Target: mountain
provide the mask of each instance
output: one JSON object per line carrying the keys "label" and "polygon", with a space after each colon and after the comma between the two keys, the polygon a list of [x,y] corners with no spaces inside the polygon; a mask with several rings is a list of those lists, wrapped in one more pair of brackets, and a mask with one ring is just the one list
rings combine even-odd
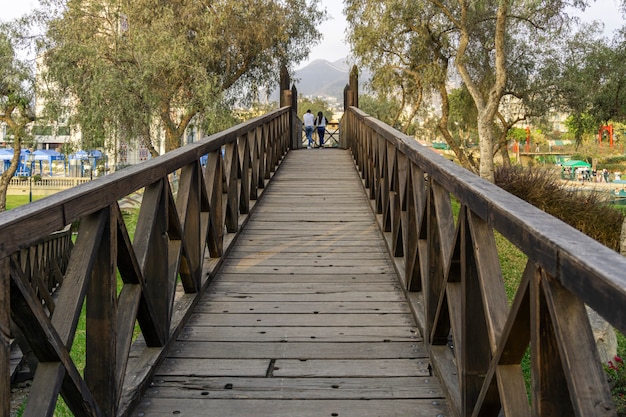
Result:
{"label": "mountain", "polygon": [[[292,80],[292,84],[295,84],[299,95],[313,97],[333,98],[339,101],[343,101],[343,93],[344,89],[349,82],[349,73],[351,66],[348,62],[348,57],[332,62],[322,59],[315,60],[304,67],[295,71]],[[364,85],[369,79],[369,74],[364,74],[359,77],[359,91],[364,92]],[[270,96],[270,101],[278,101],[278,92],[276,89]]]}
{"label": "mountain", "polygon": [[299,95],[308,96],[318,96],[333,97],[339,99],[343,99],[343,91],[349,80],[349,67],[346,63],[346,58],[335,62],[320,59],[312,62],[306,66],[296,71],[294,75],[294,81]]}

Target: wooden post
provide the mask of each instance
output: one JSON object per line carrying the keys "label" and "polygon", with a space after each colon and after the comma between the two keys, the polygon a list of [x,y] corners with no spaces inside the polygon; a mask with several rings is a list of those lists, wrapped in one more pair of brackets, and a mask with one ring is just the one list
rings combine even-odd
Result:
{"label": "wooden post", "polygon": [[352,95],[350,90],[350,86],[351,85],[347,84],[346,85],[343,92],[344,98],[344,112],[347,111],[347,108],[353,105]]}
{"label": "wooden post", "polygon": [[0,290],[0,416],[9,416],[10,412],[11,386],[10,382],[11,378],[10,373],[10,360],[11,356],[10,349],[10,341],[11,337],[10,330],[10,271],[8,258],[5,258],[0,261]]}
{"label": "wooden post", "polygon": [[298,149],[302,147],[302,142],[301,138],[302,134],[302,127],[299,119],[298,118],[298,91],[294,83],[291,90],[291,103],[292,111],[290,120],[291,122],[290,130],[291,132],[291,139],[292,149]]}
{"label": "wooden post", "polygon": [[351,69],[349,81],[350,85],[350,89],[353,95],[352,104],[353,106],[358,107],[359,107],[358,92],[358,69],[355,64]]}
{"label": "wooden post", "polygon": [[[279,84],[281,92],[289,89],[290,82],[290,78],[289,73],[284,63],[281,67],[280,72],[280,77]],[[282,107],[289,105],[288,103],[281,100],[280,105]]]}
{"label": "wooden post", "polygon": [[298,147],[297,135],[295,130],[297,114],[297,91],[294,84],[291,90],[289,89],[290,77],[287,69],[285,65],[282,65],[280,75],[280,108],[287,106],[292,107],[291,115],[289,119],[290,127],[289,126],[290,136],[290,145],[291,149],[297,149]]}

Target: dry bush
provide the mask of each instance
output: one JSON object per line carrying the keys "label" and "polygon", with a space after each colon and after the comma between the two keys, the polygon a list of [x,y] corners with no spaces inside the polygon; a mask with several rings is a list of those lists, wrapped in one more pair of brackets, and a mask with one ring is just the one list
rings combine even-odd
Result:
{"label": "dry bush", "polygon": [[607,199],[603,193],[585,190],[572,191],[565,188],[554,172],[548,169],[532,167],[526,168],[517,166],[507,167],[502,166],[496,169],[495,177],[497,185],[549,214],[558,218],[608,247],[619,252],[621,227],[625,216],[624,212],[607,204]]}

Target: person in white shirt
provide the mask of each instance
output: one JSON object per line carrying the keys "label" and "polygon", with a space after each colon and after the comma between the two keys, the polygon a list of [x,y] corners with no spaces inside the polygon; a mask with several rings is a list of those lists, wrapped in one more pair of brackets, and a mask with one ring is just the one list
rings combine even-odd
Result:
{"label": "person in white shirt", "polygon": [[305,130],[306,137],[308,141],[308,144],[307,149],[311,149],[312,145],[314,145],[312,134],[313,134],[314,126],[314,121],[315,119],[313,114],[312,114],[310,109],[304,114],[303,119]]}
{"label": "person in white shirt", "polygon": [[324,137],[327,123],[327,119],[326,119],[321,111],[319,111],[314,123],[317,128],[318,138],[319,136],[320,149],[322,149],[324,145]]}

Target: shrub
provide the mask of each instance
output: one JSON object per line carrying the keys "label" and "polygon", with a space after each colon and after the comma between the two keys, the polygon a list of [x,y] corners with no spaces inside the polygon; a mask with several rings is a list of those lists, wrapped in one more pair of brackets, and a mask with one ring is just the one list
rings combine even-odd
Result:
{"label": "shrub", "polygon": [[561,183],[557,176],[549,169],[536,167],[526,168],[517,166],[509,167],[502,167],[496,168],[495,177],[497,185],[549,214],[554,216],[615,251],[619,251],[621,227],[614,226],[623,224],[625,216],[623,211],[615,209],[606,203],[606,198],[602,193],[586,190],[571,191],[562,187]]}
{"label": "shrub", "polygon": [[618,416],[622,417],[626,416],[626,366],[621,357],[615,356],[613,361],[609,361],[607,365],[603,365],[608,378],[609,385],[611,389],[612,396]]}

